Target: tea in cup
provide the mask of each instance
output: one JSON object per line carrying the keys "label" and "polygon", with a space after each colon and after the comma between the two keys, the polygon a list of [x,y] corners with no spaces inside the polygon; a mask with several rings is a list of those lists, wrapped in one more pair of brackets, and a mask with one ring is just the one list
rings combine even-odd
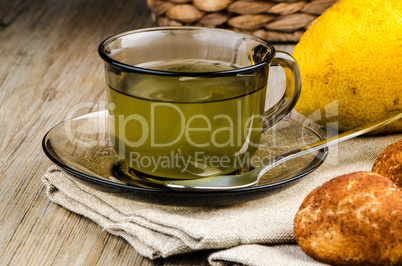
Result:
{"label": "tea in cup", "polygon": [[[192,179],[231,173],[239,169],[249,161],[259,147],[262,132],[283,118],[294,106],[299,96],[301,85],[299,70],[295,60],[287,53],[275,50],[271,44],[255,36],[243,33],[220,29],[192,27],[157,27],[126,32],[111,37],[102,42],[98,50],[105,63],[105,67],[110,120],[110,137],[112,145],[118,156],[136,172],[160,178],[179,179]],[[265,111],[265,100],[268,95],[277,95],[281,88],[271,88],[267,85],[270,66],[282,66],[287,79],[285,92],[279,101],[269,109]]]}

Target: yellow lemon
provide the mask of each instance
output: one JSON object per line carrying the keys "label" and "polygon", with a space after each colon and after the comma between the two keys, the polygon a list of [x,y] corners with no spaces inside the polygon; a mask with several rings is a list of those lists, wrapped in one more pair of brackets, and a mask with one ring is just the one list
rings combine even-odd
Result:
{"label": "yellow lemon", "polygon": [[[402,0],[340,0],[318,18],[304,34],[294,50],[293,55],[299,64],[302,78],[302,92],[296,107],[297,111],[320,124],[325,125],[333,123],[342,131],[351,129],[374,120],[384,115],[391,110],[402,109]],[[402,132],[402,119],[384,128],[381,132]]]}

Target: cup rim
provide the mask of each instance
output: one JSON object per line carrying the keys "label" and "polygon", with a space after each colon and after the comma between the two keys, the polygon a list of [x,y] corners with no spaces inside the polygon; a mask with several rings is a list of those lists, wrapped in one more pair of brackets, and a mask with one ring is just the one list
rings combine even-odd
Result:
{"label": "cup rim", "polygon": [[[133,72],[165,76],[189,76],[193,77],[216,76],[226,76],[239,74],[255,70],[271,62],[275,56],[276,50],[272,44],[257,36],[246,33],[230,30],[218,28],[199,27],[191,26],[170,26],[166,27],[155,27],[145,28],[127,31],[110,36],[100,43],[98,50],[99,55],[105,62],[110,64],[113,66],[128,72]],[[217,31],[228,32],[246,36],[268,47],[271,51],[270,55],[266,57],[263,61],[257,64],[245,67],[243,67],[231,70],[208,72],[182,72],[164,71],[144,68],[123,63],[108,56],[105,52],[105,47],[112,42],[121,37],[137,33],[156,31],[161,31],[164,30],[202,30]]]}

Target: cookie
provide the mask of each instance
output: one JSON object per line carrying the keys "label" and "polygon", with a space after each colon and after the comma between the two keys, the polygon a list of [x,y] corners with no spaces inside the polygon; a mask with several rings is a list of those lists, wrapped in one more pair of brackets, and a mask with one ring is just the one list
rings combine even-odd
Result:
{"label": "cookie", "polygon": [[369,172],[357,172],[337,177],[325,183],[311,192],[304,200],[297,213],[294,220],[294,233],[296,240],[304,252],[319,261],[333,265],[341,265],[402,264],[402,191],[390,180],[378,174]]}
{"label": "cookie", "polygon": [[372,170],[372,172],[378,173],[392,180],[398,187],[402,188],[402,139],[385,148],[380,154],[375,161]]}

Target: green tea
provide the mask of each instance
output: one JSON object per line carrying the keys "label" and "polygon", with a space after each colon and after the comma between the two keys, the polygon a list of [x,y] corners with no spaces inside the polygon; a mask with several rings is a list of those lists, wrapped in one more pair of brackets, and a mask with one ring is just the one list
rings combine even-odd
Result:
{"label": "green tea", "polygon": [[[232,172],[247,162],[256,150],[260,140],[266,92],[266,84],[253,75],[223,76],[168,76],[132,73],[119,73],[119,91],[109,85],[108,90],[111,141],[117,154],[134,169],[149,175],[170,178],[190,179]],[[150,62],[137,66],[145,68],[166,71],[193,72],[212,72],[237,69],[237,67],[225,62],[192,60],[175,60],[160,62]]]}

